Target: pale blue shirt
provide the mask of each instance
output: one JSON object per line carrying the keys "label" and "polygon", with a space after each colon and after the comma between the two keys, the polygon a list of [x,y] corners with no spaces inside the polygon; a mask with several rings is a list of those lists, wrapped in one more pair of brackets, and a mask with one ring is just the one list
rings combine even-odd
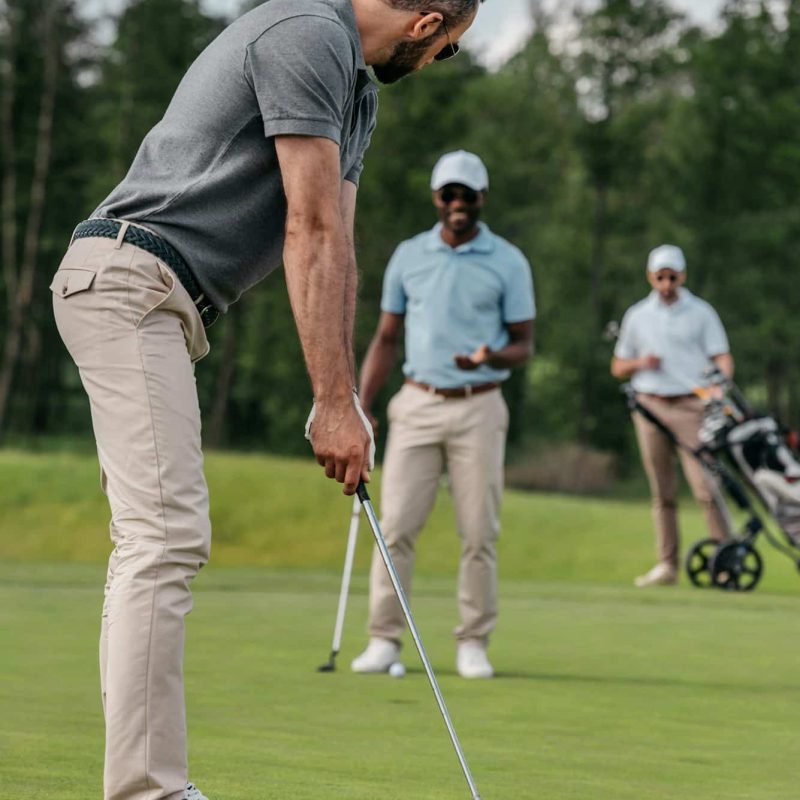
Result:
{"label": "pale blue shirt", "polygon": [[507,346],[510,337],[505,325],[534,319],[536,314],[532,273],[528,261],[518,248],[491,232],[486,224],[480,223],[480,233],[472,240],[453,249],[441,237],[441,225],[401,243],[391,258],[384,277],[381,307],[382,311],[405,316],[405,360],[403,371],[407,377],[441,388],[458,387],[505,380],[511,372],[506,369],[494,369],[484,364],[472,371],[461,370],[454,364],[453,355],[470,353],[485,343],[494,351]]}
{"label": "pale blue shirt", "polygon": [[646,298],[628,309],[623,319],[614,355],[621,359],[631,359],[654,354],[661,358],[661,367],[656,370],[639,370],[633,376],[631,382],[634,389],[639,392],[664,396],[688,394],[696,387],[708,385],[708,379],[704,374],[713,356],[729,353],[729,343],[721,320],[711,305],[691,293],[688,289],[681,287],[677,301],[671,304],[666,304],[655,290]]}

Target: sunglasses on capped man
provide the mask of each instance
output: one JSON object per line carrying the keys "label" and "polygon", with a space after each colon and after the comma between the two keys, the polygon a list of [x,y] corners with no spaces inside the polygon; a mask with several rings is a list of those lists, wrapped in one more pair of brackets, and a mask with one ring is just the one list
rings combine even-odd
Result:
{"label": "sunglasses on capped man", "polygon": [[445,204],[449,204],[456,200],[459,200],[469,205],[474,205],[479,200],[479,193],[469,187],[465,187],[452,185],[448,185],[441,189],[439,194],[441,201]]}

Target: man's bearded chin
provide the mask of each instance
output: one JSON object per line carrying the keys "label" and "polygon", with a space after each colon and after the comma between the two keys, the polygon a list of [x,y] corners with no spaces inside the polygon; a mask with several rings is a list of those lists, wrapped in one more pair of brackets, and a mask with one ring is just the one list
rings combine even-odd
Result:
{"label": "man's bearded chin", "polygon": [[419,68],[421,59],[431,44],[431,37],[418,42],[402,42],[397,44],[382,63],[374,64],[372,68],[376,78],[381,84],[392,84],[409,75]]}

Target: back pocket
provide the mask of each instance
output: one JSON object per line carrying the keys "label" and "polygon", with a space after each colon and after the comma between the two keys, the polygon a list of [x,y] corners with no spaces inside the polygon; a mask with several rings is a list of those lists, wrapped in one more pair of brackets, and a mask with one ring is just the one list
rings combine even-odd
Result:
{"label": "back pocket", "polygon": [[90,289],[95,279],[96,273],[91,270],[76,268],[63,268],[57,271],[49,288],[56,295],[65,298],[83,291]]}

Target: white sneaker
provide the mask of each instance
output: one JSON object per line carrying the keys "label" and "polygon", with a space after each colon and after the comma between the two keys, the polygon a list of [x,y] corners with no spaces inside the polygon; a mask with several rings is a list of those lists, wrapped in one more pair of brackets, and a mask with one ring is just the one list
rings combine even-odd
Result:
{"label": "white sneaker", "polygon": [[182,800],[208,800],[208,798],[201,793],[199,789],[193,784],[187,783]]}
{"label": "white sneaker", "polygon": [[641,588],[663,585],[675,585],[678,581],[678,577],[676,568],[666,563],[661,562],[654,566],[650,571],[643,575],[636,577],[634,581],[635,586]]}
{"label": "white sneaker", "polygon": [[461,677],[472,679],[485,679],[494,677],[494,670],[488,659],[485,647],[478,641],[465,641],[458,644],[457,653],[457,671]]}
{"label": "white sneaker", "polygon": [[368,645],[364,652],[354,659],[351,664],[352,671],[358,673],[380,673],[387,672],[392,664],[399,660],[400,647],[394,641],[376,637],[369,639]]}

